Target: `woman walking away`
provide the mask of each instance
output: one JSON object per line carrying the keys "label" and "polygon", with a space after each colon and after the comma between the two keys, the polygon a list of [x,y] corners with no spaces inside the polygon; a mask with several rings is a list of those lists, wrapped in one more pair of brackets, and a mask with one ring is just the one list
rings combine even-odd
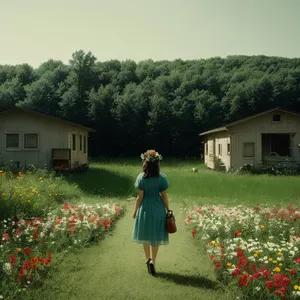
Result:
{"label": "woman walking away", "polygon": [[136,179],[135,186],[138,190],[138,195],[133,213],[133,218],[135,218],[134,228],[132,236],[132,240],[143,245],[144,250],[147,262],[146,262],[149,274],[156,275],[155,266],[158,250],[160,245],[165,245],[169,244],[169,238],[166,225],[166,214],[169,209],[166,191],[168,187],[168,181],[166,175],[160,172],[160,161],[162,160],[162,156],[154,150],[149,150],[145,153],[140,155],[143,162],[143,172],[138,175]]}

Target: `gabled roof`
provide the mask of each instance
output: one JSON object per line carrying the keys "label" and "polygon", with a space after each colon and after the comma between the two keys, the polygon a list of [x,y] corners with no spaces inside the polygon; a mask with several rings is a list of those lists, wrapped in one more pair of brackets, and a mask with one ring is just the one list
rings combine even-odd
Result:
{"label": "gabled roof", "polygon": [[0,111],[0,114],[3,114],[7,112],[14,111],[22,111],[27,113],[34,114],[38,116],[45,117],[52,120],[65,123],[82,129],[86,130],[89,132],[96,132],[94,129],[84,126],[80,124],[76,123],[66,120],[50,115],[26,108],[15,107],[13,108],[12,108]]}
{"label": "gabled roof", "polygon": [[229,127],[236,125],[240,123],[245,122],[254,118],[264,115],[268,113],[277,111],[286,113],[294,115],[300,117],[300,114],[294,111],[286,110],[288,109],[283,109],[279,107],[278,107],[268,110],[262,112],[245,118],[235,121],[223,126],[224,127],[219,127],[205,132],[198,134],[201,136],[216,132],[227,131]]}

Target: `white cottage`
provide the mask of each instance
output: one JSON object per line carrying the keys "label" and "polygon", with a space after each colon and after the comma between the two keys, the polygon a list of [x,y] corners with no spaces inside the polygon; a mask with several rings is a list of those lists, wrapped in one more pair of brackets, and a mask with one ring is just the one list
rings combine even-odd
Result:
{"label": "white cottage", "polygon": [[13,108],[0,112],[0,164],[13,163],[16,167],[33,165],[38,168],[48,167],[56,169],[72,170],[79,168],[86,167],[88,163],[88,132],[96,132],[93,129],[49,115],[23,108]]}
{"label": "white cottage", "polygon": [[214,169],[221,166],[228,171],[232,170],[234,171],[247,164],[254,166],[275,164],[281,163],[290,164],[295,164],[300,162],[300,114],[295,112],[279,108],[274,108],[238,121],[233,122],[224,126],[201,133],[200,136],[204,138],[204,160],[207,167]]}

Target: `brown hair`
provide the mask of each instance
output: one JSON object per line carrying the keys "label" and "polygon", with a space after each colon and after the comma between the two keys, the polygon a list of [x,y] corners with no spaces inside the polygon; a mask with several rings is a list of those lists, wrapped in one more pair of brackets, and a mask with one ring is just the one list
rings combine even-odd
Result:
{"label": "brown hair", "polygon": [[143,164],[143,168],[144,176],[145,178],[158,177],[160,173],[160,165],[158,160],[154,161],[144,161]]}

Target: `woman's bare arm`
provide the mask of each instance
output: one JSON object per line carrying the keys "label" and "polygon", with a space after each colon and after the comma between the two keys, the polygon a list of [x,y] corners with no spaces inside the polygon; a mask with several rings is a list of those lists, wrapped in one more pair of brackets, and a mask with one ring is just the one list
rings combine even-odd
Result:
{"label": "woman's bare arm", "polygon": [[162,191],[161,194],[162,199],[164,204],[168,211],[169,209],[168,198],[166,190],[164,191]]}
{"label": "woman's bare arm", "polygon": [[142,190],[138,190],[138,195],[136,201],[136,202],[133,213],[133,218],[135,218],[137,213],[137,211],[140,205],[144,195],[144,191]]}

